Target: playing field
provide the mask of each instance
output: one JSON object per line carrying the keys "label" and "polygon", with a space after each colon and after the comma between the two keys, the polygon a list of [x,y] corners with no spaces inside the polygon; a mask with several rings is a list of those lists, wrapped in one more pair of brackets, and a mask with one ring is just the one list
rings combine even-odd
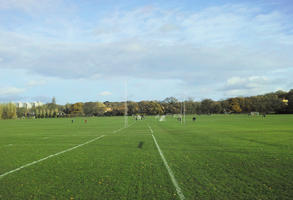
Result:
{"label": "playing field", "polygon": [[[206,116],[197,116],[196,122],[192,122],[191,115],[187,117],[186,125],[182,125],[175,118],[167,117],[165,122],[161,122],[150,116],[141,121],[136,121],[129,117],[129,128],[123,128],[124,117],[78,118],[72,124],[71,119],[4,120],[0,120],[0,200],[17,199],[131,199],[275,199],[293,199],[293,115],[269,115],[265,118],[259,117],[249,117],[245,115],[218,115]],[[84,118],[89,122],[84,124]]]}

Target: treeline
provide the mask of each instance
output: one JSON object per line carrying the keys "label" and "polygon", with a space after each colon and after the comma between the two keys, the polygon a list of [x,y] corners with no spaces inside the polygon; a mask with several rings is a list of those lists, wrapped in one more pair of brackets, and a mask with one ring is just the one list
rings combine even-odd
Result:
{"label": "treeline", "polygon": [[[248,113],[252,112],[267,113],[274,113],[278,114],[293,113],[293,89],[288,92],[279,91],[262,95],[247,97],[240,97],[230,98],[223,100],[218,101],[214,101],[211,99],[205,99],[201,101],[193,101],[192,99],[186,100],[182,102],[173,97],[169,97],[162,101],[149,101],[131,102],[127,102],[128,106],[128,115],[139,114],[155,115],[160,114],[177,114],[181,113],[185,109],[185,114],[212,114],[235,113]],[[124,102],[104,102],[105,106],[110,109],[103,115],[113,115],[115,116],[124,114]]]}
{"label": "treeline", "polygon": [[[185,109],[185,114],[209,114],[232,113],[248,113],[252,112],[284,114],[287,113],[293,113],[293,89],[288,92],[279,91],[262,95],[247,97],[236,97],[218,101],[214,101],[211,99],[205,99],[201,101],[194,101],[191,99],[181,102],[173,97],[169,97],[162,101],[141,101],[139,102],[127,101],[127,111],[128,115],[144,114],[146,115],[179,114]],[[60,105],[56,104],[55,98],[53,98],[52,102],[38,107],[33,107],[29,109],[25,108],[17,108],[15,104],[11,103],[4,104],[0,104],[0,119],[31,118],[54,118],[65,117],[88,116],[120,116],[125,114],[125,102],[88,102],[84,103],[80,102],[72,104]]]}

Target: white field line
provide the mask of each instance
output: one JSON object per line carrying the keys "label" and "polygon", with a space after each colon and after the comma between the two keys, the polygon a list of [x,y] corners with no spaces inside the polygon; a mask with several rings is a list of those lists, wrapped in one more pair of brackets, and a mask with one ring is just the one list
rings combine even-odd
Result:
{"label": "white field line", "polygon": [[148,125],[148,127],[151,133],[153,134],[153,132],[152,128]]}
{"label": "white field line", "polygon": [[165,158],[162,151],[161,150],[154,135],[153,136],[153,131],[151,127],[148,125],[149,128],[152,134],[153,139],[160,155],[168,172],[173,184],[176,189],[176,191],[180,199],[180,200],[184,200],[185,198],[185,197],[182,192],[181,188],[179,186],[177,181],[176,180],[173,172],[169,166],[166,159]]}
{"label": "white field line", "polygon": [[105,136],[106,135],[101,135],[103,136],[100,136],[86,142],[73,147],[65,150],[48,156],[39,160],[31,162],[13,170],[12,170],[0,175],[0,179],[4,177],[5,176],[20,170],[22,169],[30,166],[36,164],[45,160],[53,157],[64,153],[75,149],[90,143],[95,141]]}
{"label": "white field line", "polygon": [[133,122],[133,123],[126,127],[123,127],[117,130],[114,130],[113,133],[116,133],[124,129],[131,127],[135,122]]}
{"label": "white field line", "polygon": [[[0,175],[0,179],[7,175],[15,172],[27,167],[38,163],[43,161],[47,159],[61,154],[75,149],[84,145],[88,144],[105,136],[106,135],[102,135],[102,136],[95,138],[84,143],[68,149],[48,156],[39,160],[35,161],[32,162],[15,169]],[[113,133],[116,133],[120,131],[133,125],[136,122],[134,122],[127,127],[124,127],[117,130],[113,131]]]}

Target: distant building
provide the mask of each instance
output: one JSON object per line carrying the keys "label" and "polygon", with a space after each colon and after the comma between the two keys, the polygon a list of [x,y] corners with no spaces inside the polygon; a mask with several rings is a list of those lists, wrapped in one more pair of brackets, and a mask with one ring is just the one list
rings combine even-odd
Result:
{"label": "distant building", "polygon": [[18,102],[14,104],[17,106],[15,107],[19,108],[23,108],[24,106],[22,102]]}
{"label": "distant building", "polygon": [[39,102],[34,102],[32,103],[34,107],[38,107],[44,105],[42,102],[38,101]]}
{"label": "distant building", "polygon": [[24,104],[24,108],[29,109],[33,108],[32,107],[32,104],[27,102],[25,103]]}
{"label": "distant building", "polygon": [[23,108],[30,109],[34,107],[38,107],[44,105],[42,102],[38,101],[36,102],[31,102],[33,103],[28,102],[24,102],[23,104],[23,102],[19,102],[15,103],[16,107],[19,108]]}

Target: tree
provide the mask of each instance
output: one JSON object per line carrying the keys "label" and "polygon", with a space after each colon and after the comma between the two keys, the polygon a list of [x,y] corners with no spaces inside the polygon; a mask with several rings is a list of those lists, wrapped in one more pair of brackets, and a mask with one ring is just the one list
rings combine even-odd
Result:
{"label": "tree", "polygon": [[239,103],[239,99],[237,98],[232,98],[230,102],[230,105],[232,112],[240,113],[242,110]]}
{"label": "tree", "polygon": [[163,114],[164,112],[163,108],[158,102],[154,101],[150,101],[149,104],[148,113],[146,114],[152,115]]}
{"label": "tree", "polygon": [[201,107],[201,113],[209,114],[213,112],[213,107],[214,101],[210,99],[206,99],[202,101],[201,104],[200,109]]}
{"label": "tree", "polygon": [[55,118],[59,116],[59,110],[56,108],[54,111],[53,117]]}
{"label": "tree", "polygon": [[278,91],[274,93],[280,98],[282,98],[286,97],[287,92],[280,90],[278,90]]}
{"label": "tree", "polygon": [[230,113],[231,111],[230,107],[229,102],[228,100],[224,100],[220,102],[221,104],[222,110],[223,108],[223,113]]}
{"label": "tree", "polygon": [[15,119],[17,118],[16,109],[16,105],[12,103],[7,103],[9,104],[5,104],[3,110],[2,118],[5,119]]}
{"label": "tree", "polygon": [[172,97],[170,97],[166,98],[162,103],[161,101],[161,105],[165,114],[169,114],[167,113],[173,114],[177,114],[181,112],[181,102],[179,102],[176,98]]}
{"label": "tree", "polygon": [[46,112],[44,108],[43,107],[40,111],[40,117],[43,118],[44,118],[46,114],[45,115]]}
{"label": "tree", "polygon": [[46,118],[47,118],[51,117],[51,113],[49,108],[47,108],[46,111]]}
{"label": "tree", "polygon": [[214,102],[213,104],[213,108],[212,113],[223,113],[223,110],[220,102]]}
{"label": "tree", "polygon": [[164,99],[163,102],[166,103],[170,103],[168,104],[173,103],[178,103],[179,101],[174,97],[168,97]]}
{"label": "tree", "polygon": [[88,116],[92,116],[94,115],[94,111],[97,107],[97,104],[94,102],[86,102],[83,106],[83,110],[85,115]]}
{"label": "tree", "polygon": [[0,119],[2,119],[3,109],[3,104],[0,104]]}
{"label": "tree", "polygon": [[104,104],[100,102],[86,102],[83,106],[83,110],[85,115],[90,116],[102,116],[105,112],[106,108],[105,104]]}
{"label": "tree", "polygon": [[70,114],[73,116],[80,116],[84,115],[83,108],[83,103],[79,102],[78,103],[72,104],[70,107]]}
{"label": "tree", "polygon": [[138,114],[139,110],[139,106],[138,103],[134,102],[128,102],[127,106],[128,104],[128,115]]}
{"label": "tree", "polygon": [[17,113],[17,116],[20,117],[26,117],[28,112],[27,108],[21,107],[23,108],[17,108],[17,112],[16,110]]}
{"label": "tree", "polygon": [[287,96],[288,104],[288,110],[287,108],[288,113],[291,113],[292,115],[293,111],[293,89],[291,89],[288,94]]}
{"label": "tree", "polygon": [[269,113],[274,113],[281,109],[282,104],[282,100],[279,98],[278,97],[276,94],[270,93],[271,94],[267,94],[263,96],[264,111],[262,112]]}
{"label": "tree", "polygon": [[100,102],[96,102],[97,106],[97,108],[94,114],[97,116],[101,116],[105,113],[106,109],[106,107],[104,103]]}
{"label": "tree", "polygon": [[55,117],[55,109],[51,109],[50,112],[50,117],[53,118]]}
{"label": "tree", "polygon": [[70,114],[71,105],[68,103],[64,106],[63,111],[65,114]]}
{"label": "tree", "polygon": [[35,116],[36,118],[40,118],[40,111],[41,110],[37,109],[35,111]]}

